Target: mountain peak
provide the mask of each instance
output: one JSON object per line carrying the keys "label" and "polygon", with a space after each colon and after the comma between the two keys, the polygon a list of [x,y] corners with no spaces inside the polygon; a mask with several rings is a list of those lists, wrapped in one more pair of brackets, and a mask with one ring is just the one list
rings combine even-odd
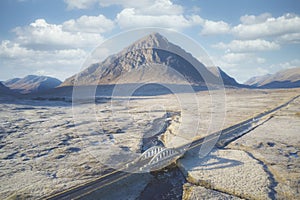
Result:
{"label": "mountain peak", "polygon": [[134,43],[129,47],[128,48],[129,50],[138,49],[156,48],[161,49],[168,49],[169,45],[170,47],[170,42],[163,36],[159,33],[158,32],[154,32],[142,38]]}
{"label": "mountain peak", "polygon": [[166,38],[159,33],[158,32],[154,32],[144,37],[145,38],[150,38],[156,40],[168,40]]}

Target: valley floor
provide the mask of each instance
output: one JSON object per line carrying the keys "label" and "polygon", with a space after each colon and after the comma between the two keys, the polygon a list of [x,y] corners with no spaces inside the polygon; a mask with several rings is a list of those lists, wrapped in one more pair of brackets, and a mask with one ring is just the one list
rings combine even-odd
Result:
{"label": "valley floor", "polygon": [[[118,168],[128,161],[134,159],[139,156],[145,144],[145,138],[160,135],[160,140],[164,142],[167,147],[173,147],[182,142],[189,142],[193,139],[208,135],[211,129],[210,125],[214,119],[217,128],[225,128],[251,118],[255,115],[271,109],[287,101],[300,93],[300,89],[282,90],[241,90],[227,89],[225,99],[225,107],[217,112],[224,112],[224,117],[212,119],[210,94],[204,91],[196,93],[196,96],[188,94],[164,95],[152,97],[137,97],[129,100],[120,98],[110,101],[105,101],[95,104],[85,104],[75,107],[69,102],[21,100],[1,101],[0,106],[0,175],[1,179],[0,188],[0,199],[41,198],[85,182],[106,173],[111,168]],[[286,107],[276,112],[271,119],[229,145],[225,149],[214,150],[206,158],[200,158],[197,152],[190,152],[178,162],[180,168],[187,177],[188,183],[183,184],[183,199],[217,198],[222,199],[236,199],[240,198],[253,199],[268,199],[272,198],[291,199],[299,198],[300,160],[299,132],[300,128],[300,115],[299,98]],[[129,190],[130,194],[121,193],[129,199],[139,199],[153,179],[146,174],[143,179]],[[197,105],[192,99],[196,97]],[[186,106],[181,106],[182,100]],[[115,198],[119,197],[115,192]]]}

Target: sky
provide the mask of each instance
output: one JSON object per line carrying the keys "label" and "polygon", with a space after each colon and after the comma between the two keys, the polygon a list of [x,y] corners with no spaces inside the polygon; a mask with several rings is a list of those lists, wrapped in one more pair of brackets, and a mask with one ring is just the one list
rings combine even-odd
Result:
{"label": "sky", "polygon": [[300,67],[300,0],[294,0],[177,0],[45,0],[0,0],[0,80],[6,80],[16,77],[22,77],[31,74],[52,76],[63,80],[79,72],[84,61],[94,49],[108,39],[125,31],[138,28],[155,27],[172,29],[191,38],[203,47],[214,64],[222,69],[241,83],[252,77],[276,72],[287,68]]}

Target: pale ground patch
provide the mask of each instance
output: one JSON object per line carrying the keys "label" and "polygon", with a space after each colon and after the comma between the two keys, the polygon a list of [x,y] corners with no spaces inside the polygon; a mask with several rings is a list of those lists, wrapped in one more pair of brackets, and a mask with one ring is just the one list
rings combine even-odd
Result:
{"label": "pale ground patch", "polygon": [[243,198],[252,199],[267,199],[269,191],[268,185],[269,185],[268,175],[259,162],[255,160],[246,153],[238,150],[218,150],[213,152],[208,156],[202,159],[197,157],[197,153],[188,153],[184,158],[179,161],[179,166],[186,174],[188,181],[196,185],[200,185],[215,190]]}
{"label": "pale ground patch", "polygon": [[[201,161],[201,159],[195,159],[197,152],[192,157],[190,153],[178,162],[184,172],[188,175],[190,181],[196,184],[188,189],[185,196],[186,199],[196,199],[194,194],[205,189],[202,187],[199,188],[195,185],[200,185],[240,197],[250,199],[268,199],[272,198],[287,199],[295,199],[299,198],[299,140],[299,114],[299,98],[287,107],[275,113],[273,118],[236,141],[228,147],[232,149],[217,150]],[[225,127],[235,124],[252,117],[257,114],[275,107],[287,101],[293,97],[299,95],[299,90],[282,90],[278,91],[274,90],[245,91],[229,90],[227,93],[227,107]],[[223,193],[215,193],[217,198],[223,199]]]}
{"label": "pale ground patch", "polygon": [[188,183],[184,185],[184,194],[183,199],[195,200],[208,199],[228,200],[240,200],[241,198],[223,193],[215,190],[211,190],[204,187],[192,185]]}
{"label": "pale ground patch", "polygon": [[300,199],[300,119],[299,115],[300,111],[300,99],[298,98],[288,106],[275,113],[273,118],[263,125],[252,131],[248,134],[229,145],[229,148],[234,149],[240,149],[252,153],[255,157],[263,162],[274,176],[276,183],[275,182],[276,199]]}

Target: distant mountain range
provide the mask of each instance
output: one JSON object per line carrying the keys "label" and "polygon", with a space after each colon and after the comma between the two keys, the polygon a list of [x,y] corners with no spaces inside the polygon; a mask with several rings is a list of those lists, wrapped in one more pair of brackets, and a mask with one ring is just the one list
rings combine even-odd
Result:
{"label": "distant mountain range", "polygon": [[44,76],[29,75],[23,78],[14,78],[0,83],[0,94],[11,94],[15,93],[28,94],[30,93],[44,95],[60,95],[68,94],[68,96],[72,95],[72,87],[76,80],[76,84],[87,88],[92,85],[102,85],[103,87],[96,89],[104,90],[108,94],[113,88],[113,84],[124,84],[127,88],[126,84],[145,83],[152,83],[175,84],[184,84],[188,83],[194,86],[205,86],[208,79],[210,84],[220,84],[220,76],[227,87],[250,88],[289,88],[300,87],[300,68],[289,69],[280,71],[275,74],[269,74],[249,79],[245,84],[240,84],[233,78],[227,74],[219,67],[206,67],[189,53],[184,50],[180,47],[170,42],[163,36],[158,33],[153,33],[142,38],[118,53],[107,57],[104,61],[94,63],[81,72],[66,79],[63,83],[59,80],[55,78]]}
{"label": "distant mountain range", "polygon": [[263,76],[253,77],[244,83],[253,87],[264,88],[268,89],[279,88],[293,88],[300,87],[300,67],[297,68],[289,69],[288,69],[280,71],[274,74],[268,74]]}
{"label": "distant mountain range", "polygon": [[62,83],[61,81],[55,78],[44,76],[29,75],[23,78],[14,78],[3,82],[3,86],[4,85],[12,91],[15,92],[23,94],[34,93],[36,93],[54,88],[58,86]]}

